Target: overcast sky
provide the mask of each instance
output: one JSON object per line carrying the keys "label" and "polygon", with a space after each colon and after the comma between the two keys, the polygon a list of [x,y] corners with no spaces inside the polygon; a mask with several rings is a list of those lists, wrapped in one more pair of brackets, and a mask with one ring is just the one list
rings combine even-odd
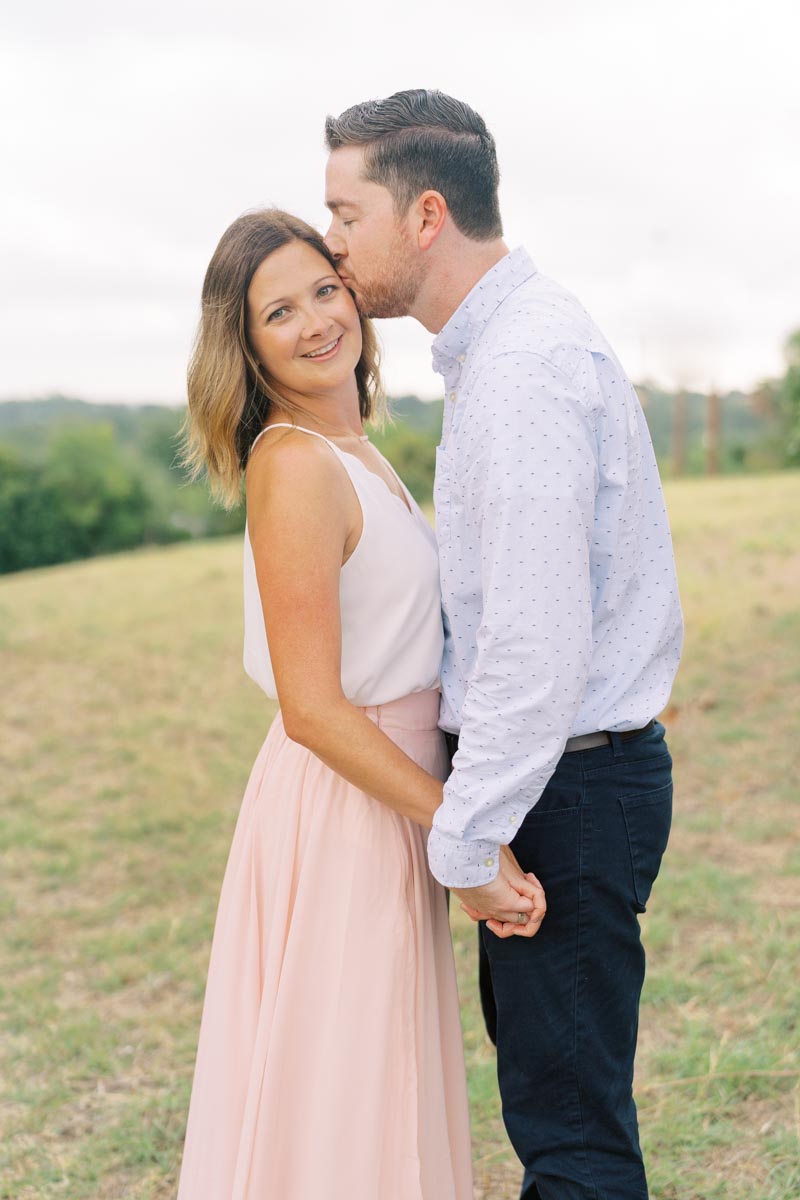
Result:
{"label": "overcast sky", "polygon": [[[502,175],[501,198],[508,243],[524,243],[539,267],[577,293],[615,347],[631,376],[674,386],[746,387],[782,370],[782,342],[800,323],[800,72],[797,55],[800,9],[797,0],[516,0],[431,2],[274,4],[267,0],[28,0],[0,16],[0,149],[4,179],[0,200],[0,399],[59,391],[89,399],[181,401],[203,274],[219,235],[240,212],[261,204],[279,204],[323,228],[323,118],[359,101],[407,87],[436,86],[472,103],[497,137]],[[380,322],[389,390],[435,397],[441,389],[430,365],[430,335],[408,320]]]}

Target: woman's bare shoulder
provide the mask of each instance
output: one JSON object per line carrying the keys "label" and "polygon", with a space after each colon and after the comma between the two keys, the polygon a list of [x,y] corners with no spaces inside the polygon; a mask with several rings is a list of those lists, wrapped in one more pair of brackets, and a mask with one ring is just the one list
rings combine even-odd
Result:
{"label": "woman's bare shoulder", "polygon": [[291,428],[277,428],[260,437],[252,451],[246,469],[246,480],[248,489],[254,486],[261,490],[276,486],[284,486],[287,481],[295,481],[299,484],[313,484],[315,480],[329,479],[341,472],[335,452],[322,438]]}
{"label": "woman's bare shoulder", "polygon": [[294,429],[279,429],[261,438],[254,449],[246,470],[246,485],[248,520],[251,526],[266,520],[268,526],[275,528],[269,513],[283,526],[317,526],[347,530],[354,520],[352,487],[348,483],[347,474],[334,449],[321,438]]}

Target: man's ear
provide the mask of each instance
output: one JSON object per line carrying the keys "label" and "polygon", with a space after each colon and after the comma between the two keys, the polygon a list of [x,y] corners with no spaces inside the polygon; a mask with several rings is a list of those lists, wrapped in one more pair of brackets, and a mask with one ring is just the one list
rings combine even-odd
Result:
{"label": "man's ear", "polygon": [[428,190],[420,195],[415,204],[413,213],[414,221],[414,227],[420,249],[425,251],[430,249],[442,231],[448,213],[447,202],[439,192],[432,190]]}

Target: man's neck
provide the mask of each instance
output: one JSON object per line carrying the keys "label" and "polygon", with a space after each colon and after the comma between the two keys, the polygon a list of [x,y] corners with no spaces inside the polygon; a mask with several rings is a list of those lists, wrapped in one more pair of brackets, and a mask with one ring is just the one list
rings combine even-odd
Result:
{"label": "man's neck", "polygon": [[502,238],[487,242],[476,242],[460,235],[448,245],[436,245],[437,258],[418,293],[409,315],[418,321],[432,334],[438,334],[467,296],[488,271],[510,252]]}

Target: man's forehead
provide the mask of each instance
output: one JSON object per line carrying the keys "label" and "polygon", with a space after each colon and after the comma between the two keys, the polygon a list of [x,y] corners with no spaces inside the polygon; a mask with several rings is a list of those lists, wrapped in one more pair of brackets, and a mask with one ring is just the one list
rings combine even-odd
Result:
{"label": "man's forehead", "polygon": [[341,203],[356,190],[362,180],[361,172],[353,166],[335,163],[332,155],[328,162],[325,175],[327,196],[329,200],[336,200]]}
{"label": "man's forehead", "polygon": [[337,149],[330,154],[326,169],[326,205],[331,212],[336,212],[342,208],[361,208],[365,204],[373,205],[378,198],[379,193],[386,191],[384,187],[367,178],[364,171],[363,148],[359,146],[350,146]]}
{"label": "man's forehead", "polygon": [[364,157],[364,147],[360,145],[348,145],[336,148],[330,151],[328,159],[328,171],[344,172],[361,175]]}

